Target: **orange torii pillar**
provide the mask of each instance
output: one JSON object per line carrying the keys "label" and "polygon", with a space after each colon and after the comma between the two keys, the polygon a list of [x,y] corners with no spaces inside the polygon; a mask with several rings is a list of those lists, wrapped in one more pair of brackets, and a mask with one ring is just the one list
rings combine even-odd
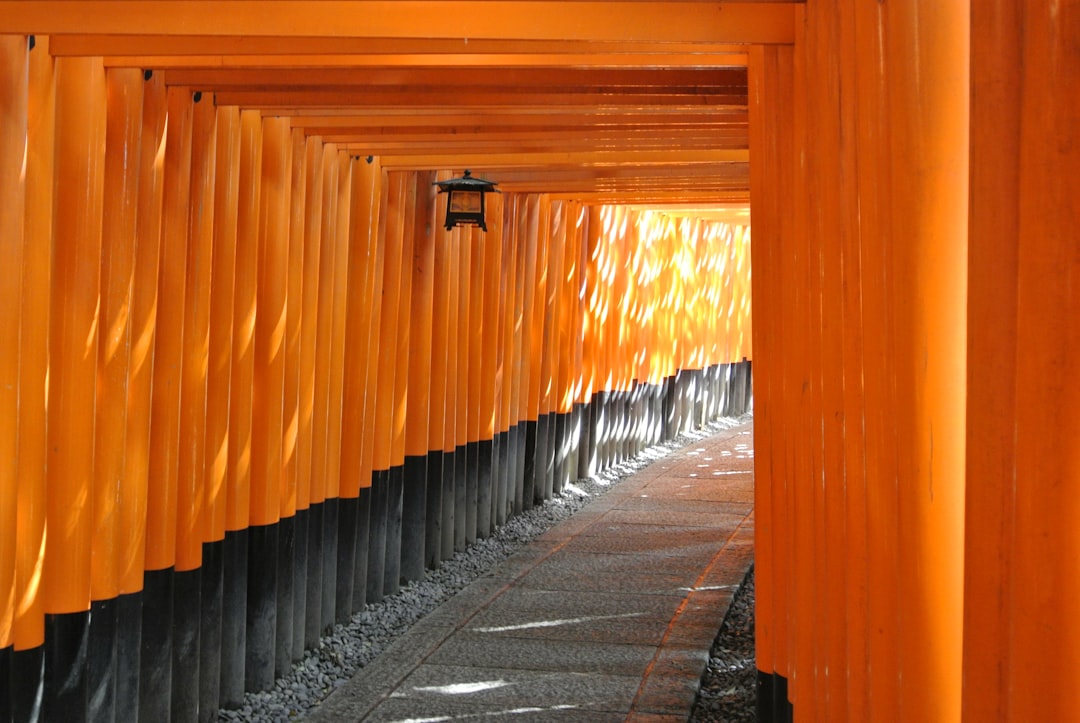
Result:
{"label": "orange torii pillar", "polygon": [[497,413],[498,417],[496,445],[499,489],[496,504],[496,524],[502,525],[513,513],[515,502],[516,440],[516,407],[514,396],[516,385],[512,384],[515,359],[515,330],[517,291],[517,267],[520,255],[519,246],[516,242],[517,196],[500,196],[502,247],[502,258],[499,295],[500,325],[496,389],[498,402]]}
{"label": "orange torii pillar", "polygon": [[413,180],[415,187],[412,254],[409,260],[412,278],[409,302],[408,397],[405,413],[403,476],[403,500],[400,542],[400,578],[407,581],[418,580],[424,577],[426,554],[428,503],[427,463],[429,452],[436,445],[429,433],[430,378],[432,369],[433,299],[435,267],[436,222],[434,217],[435,173],[418,173]]}
{"label": "orange torii pillar", "polygon": [[321,565],[321,520],[322,506],[315,502],[314,496],[317,489],[313,467],[316,439],[314,432],[317,425],[316,411],[319,407],[316,394],[317,341],[321,284],[323,176],[322,172],[323,144],[319,137],[309,137],[305,143],[304,215],[302,223],[303,243],[303,280],[301,306],[298,404],[297,455],[297,543],[296,547],[298,574],[304,581],[302,592],[296,595],[294,610],[300,623],[294,628],[294,637],[301,648],[313,647],[318,641],[321,619],[322,572]]}
{"label": "orange torii pillar", "polygon": [[237,107],[222,107],[217,110],[217,121],[213,251],[207,356],[205,455],[205,495],[203,509],[203,527],[206,544],[203,551],[202,602],[208,622],[201,630],[202,655],[200,661],[200,709],[216,709],[221,705],[222,644],[230,632],[222,626],[226,585],[224,572],[226,551],[235,535],[227,536],[229,427],[234,296],[237,242],[237,213],[239,193],[240,116]]}
{"label": "orange torii pillar", "polygon": [[20,336],[20,321],[23,280],[24,228],[26,182],[22,162],[27,152],[29,76],[29,40],[25,35],[0,36],[0,100],[5,105],[0,120],[0,253],[5,261],[0,273],[0,697],[4,702],[0,707],[0,718],[11,718],[11,670],[17,595],[16,577],[18,506],[18,460]]}
{"label": "orange torii pillar", "polygon": [[371,452],[366,443],[369,433],[374,406],[367,403],[368,387],[377,360],[371,352],[372,336],[376,315],[372,311],[378,269],[378,234],[382,193],[382,169],[373,157],[362,162],[353,159],[353,172],[350,224],[350,259],[347,298],[344,366],[350,371],[343,377],[342,433],[337,567],[336,622],[343,622],[366,604],[371,463],[365,454]]}
{"label": "orange torii pillar", "polygon": [[[498,494],[495,477],[496,373],[499,345],[497,341],[499,329],[500,311],[499,283],[501,272],[502,246],[502,205],[498,196],[493,196],[487,210],[489,232],[485,233],[475,228],[473,232],[483,258],[481,319],[482,331],[479,343],[480,362],[477,371],[479,386],[477,394],[478,416],[477,429],[478,481],[476,534],[480,539],[488,538],[495,526],[495,506]],[[476,279],[473,283],[480,284],[482,279]]]}
{"label": "orange torii pillar", "polygon": [[229,433],[226,468],[226,533],[224,545],[222,608],[221,703],[226,706],[241,704],[245,689],[246,629],[248,585],[248,556],[251,488],[252,402],[253,387],[259,185],[261,176],[262,131],[260,115],[255,110],[240,113],[239,145],[237,159],[238,188],[235,237],[233,242],[231,225],[218,230],[224,234],[221,243],[235,242],[229,399]]}
{"label": "orange torii pillar", "polygon": [[[512,245],[515,261],[513,268],[514,303],[509,307],[510,316],[508,320],[512,338],[508,340],[508,352],[510,359],[506,384],[510,387],[508,421],[510,427],[510,442],[508,502],[512,499],[512,514],[519,514],[525,507],[524,482],[525,402],[527,398],[525,391],[527,344],[525,330],[525,314],[526,274],[528,259],[527,231],[528,227],[527,196],[513,196],[513,214],[507,214],[508,231],[512,227]],[[506,207],[510,207],[508,200]]]}
{"label": "orange torii pillar", "polygon": [[[307,177],[308,173],[306,139],[301,129],[291,129],[289,142],[291,162],[285,332],[283,349],[284,361],[282,428],[282,473],[279,515],[284,522],[279,538],[278,573],[279,584],[275,676],[280,677],[287,673],[292,663],[301,659],[303,651],[303,634],[306,612],[306,560],[300,556],[306,549],[306,528],[302,527],[299,503],[299,473],[298,460],[299,446],[301,371],[301,326],[303,319],[303,293],[306,251],[304,242]],[[202,711],[217,708],[201,706]]]}
{"label": "orange torii pillar", "polygon": [[87,716],[87,637],[90,633],[92,580],[91,558],[94,488],[93,478],[94,412],[98,342],[96,331],[98,316],[103,178],[105,142],[105,76],[100,59],[56,60],[56,128],[58,143],[55,171],[56,193],[53,214],[52,318],[49,329],[48,439],[45,511],[47,533],[41,579],[45,625],[43,713],[48,718],[75,719]]}
{"label": "orange torii pillar", "polygon": [[458,367],[461,386],[459,401],[464,400],[465,435],[460,439],[465,457],[465,540],[467,545],[473,545],[477,539],[479,481],[479,409],[482,330],[483,319],[482,310],[484,286],[483,281],[483,247],[478,241],[478,230],[470,226],[460,228],[463,244],[462,249],[467,251],[467,264],[463,261],[463,279],[466,284],[461,301],[466,306],[462,310],[461,321],[465,327],[463,355],[464,366]]}
{"label": "orange torii pillar", "polygon": [[[254,338],[250,510],[245,685],[248,690],[265,690],[273,684],[276,656],[278,593],[278,545],[284,528],[287,536],[293,534],[292,521],[283,522],[280,517],[283,431],[282,423],[284,386],[284,333],[286,308],[290,192],[291,188],[291,144],[287,118],[264,118],[262,123],[261,181],[258,208],[256,307]],[[291,607],[286,613],[291,624]]]}
{"label": "orange torii pillar", "polygon": [[[403,178],[404,199],[400,210],[402,221],[400,235],[399,290],[395,331],[393,404],[392,427],[393,433],[390,454],[390,472],[388,492],[386,550],[383,589],[383,595],[396,594],[400,584],[405,447],[406,443],[406,414],[408,406],[409,358],[409,347],[412,319],[410,315],[413,277],[407,270],[412,258],[415,241],[416,208],[417,202],[417,173],[409,172]],[[396,239],[388,238],[388,243],[394,243]]]}
{"label": "orange torii pillar", "polygon": [[182,88],[170,88],[168,92],[168,116],[161,225],[161,249],[154,359],[151,394],[151,414],[147,506],[146,562],[142,633],[143,645],[159,651],[160,655],[143,657],[140,684],[140,715],[163,717],[170,715],[173,642],[173,602],[175,581],[180,403],[183,350],[184,301],[186,284],[193,102],[192,91]]}
{"label": "orange torii pillar", "polygon": [[[967,130],[967,5],[925,2],[908,5],[805,6],[794,52],[774,47],[751,54],[751,146],[761,152],[753,174],[755,233],[755,295],[758,408],[759,669],[762,673],[761,720],[837,720],[957,720],[961,667],[965,321]],[[916,73],[917,67],[933,67],[940,72]]]}
{"label": "orange torii pillar", "polygon": [[[447,422],[447,370],[450,336],[449,321],[451,262],[450,234],[436,220],[433,245],[432,298],[432,331],[430,343],[430,379],[428,397],[428,424],[429,448],[426,469],[426,498],[425,565],[433,569],[453,554],[446,549],[448,537],[452,549],[452,524],[447,517],[450,511],[445,498]],[[445,194],[437,194],[428,202],[434,206],[433,218],[437,220],[445,214]],[[435,175],[436,180],[446,180],[452,177],[451,173],[441,172]]]}
{"label": "orange torii pillar", "polygon": [[[43,694],[44,605],[39,586],[45,530],[46,468],[47,444],[46,430],[49,320],[53,202],[55,95],[54,61],[48,51],[48,39],[40,37],[24,46],[29,48],[25,153],[24,208],[14,210],[22,225],[22,275],[18,364],[18,465],[16,469],[16,501],[13,614],[10,659],[10,696],[12,716],[22,719],[30,718]],[[11,108],[19,107],[18,95],[12,97]],[[141,557],[137,560],[140,586],[142,568]],[[17,59],[12,68],[17,71]]]}
{"label": "orange torii pillar", "polygon": [[212,623],[203,617],[215,609],[216,601],[209,599],[203,605],[202,590],[204,529],[202,524],[205,487],[205,431],[207,427],[207,354],[209,335],[209,307],[212,272],[216,109],[209,98],[196,94],[192,123],[190,198],[185,221],[188,229],[180,390],[179,443],[177,465],[177,540],[173,608],[174,645],[171,707],[174,718],[194,718],[199,710],[200,664],[202,653],[201,628]]}
{"label": "orange torii pillar", "polygon": [[384,597],[391,496],[392,453],[397,431],[395,416],[395,376],[397,369],[397,327],[402,286],[403,228],[406,199],[406,178],[402,172],[388,174],[384,232],[380,227],[379,242],[384,248],[377,368],[374,391],[375,395],[374,437],[366,591],[367,603],[379,602]]}
{"label": "orange torii pillar", "polygon": [[1080,11],[1075,3],[1030,4],[1004,1],[972,6],[971,176],[968,329],[967,475],[962,715],[964,721],[1069,720],[1077,716],[1076,692],[1080,674],[1080,626],[1077,621],[1080,545],[1076,519],[1080,497],[1080,383],[1080,332],[1075,313],[1080,304],[1080,249],[1077,218],[1080,105],[1075,89],[1080,79],[1076,42]]}

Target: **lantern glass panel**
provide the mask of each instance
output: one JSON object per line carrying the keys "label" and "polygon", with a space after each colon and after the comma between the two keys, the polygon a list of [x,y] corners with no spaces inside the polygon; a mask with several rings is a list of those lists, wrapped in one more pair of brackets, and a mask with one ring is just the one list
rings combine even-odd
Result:
{"label": "lantern glass panel", "polygon": [[454,213],[480,213],[482,209],[482,194],[478,191],[473,191],[453,190],[450,194],[449,205],[450,211]]}

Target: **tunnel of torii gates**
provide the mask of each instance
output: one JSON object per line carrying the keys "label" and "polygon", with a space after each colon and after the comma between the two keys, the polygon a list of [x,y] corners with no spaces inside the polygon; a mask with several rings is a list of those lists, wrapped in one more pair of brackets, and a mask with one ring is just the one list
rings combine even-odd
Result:
{"label": "tunnel of torii gates", "polygon": [[[532,2],[106,2],[88,2],[0,2],[0,380],[0,720],[204,720],[248,691],[267,687],[324,629],[570,483],[677,431],[748,408],[752,335],[756,470],[756,656],[762,721],[1071,721],[1080,716],[1080,240],[1080,4],[1073,2]],[[488,231],[443,228],[433,183],[468,168],[501,184],[489,207]],[[746,216],[729,210],[753,201],[753,247]]]}

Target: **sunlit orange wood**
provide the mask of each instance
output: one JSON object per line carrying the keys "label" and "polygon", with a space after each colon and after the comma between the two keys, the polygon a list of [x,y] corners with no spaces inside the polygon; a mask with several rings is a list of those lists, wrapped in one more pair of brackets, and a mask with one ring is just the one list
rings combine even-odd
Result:
{"label": "sunlit orange wood", "polygon": [[[456,0],[449,2],[426,0],[278,0],[272,10],[241,0],[152,0],[133,5],[123,0],[98,0],[90,7],[78,0],[41,0],[33,3],[0,1],[0,12],[8,32],[53,34],[96,33],[172,35],[178,27],[193,36],[258,36],[279,38],[278,52],[289,52],[288,38],[345,37],[554,40],[627,40],[762,43],[791,43],[795,24],[791,4],[762,2],[642,2],[611,0],[560,0],[539,5],[521,0]],[[575,18],[574,24],[565,23],[567,17]]]}
{"label": "sunlit orange wood", "polygon": [[306,140],[303,133],[293,129],[290,134],[291,177],[290,182],[289,245],[287,268],[288,280],[286,304],[285,350],[282,467],[280,514],[282,518],[292,517],[297,512],[298,438],[300,423],[300,390],[301,324],[302,320],[305,246],[306,191],[308,170],[307,163]]}
{"label": "sunlit orange wood", "polygon": [[316,421],[316,347],[321,276],[321,211],[323,199],[323,184],[322,165],[323,145],[319,139],[308,137],[305,144],[305,213],[303,224],[304,271],[301,322],[297,448],[297,509],[308,509],[312,500],[313,448],[317,440],[314,436]]}
{"label": "sunlit orange wood", "polygon": [[308,172],[306,139],[301,132],[294,129],[289,134],[289,166],[292,170],[292,177],[289,181],[289,189],[287,282],[285,304],[285,355],[284,406],[282,412],[282,455],[280,515],[283,519],[294,517],[297,505],[297,452],[300,423],[300,323],[302,315],[303,299],[303,256],[307,252],[303,243],[303,225],[307,210],[307,176]]}
{"label": "sunlit orange wood", "polygon": [[[327,441],[331,422],[330,375],[333,338],[335,263],[337,248],[335,231],[339,165],[336,146],[326,145],[322,150],[320,166],[312,171],[321,174],[322,203],[312,207],[319,217],[316,223],[321,240],[320,245],[316,331],[315,340],[313,421],[311,437],[312,443],[310,489],[310,504],[322,503],[328,496],[327,462],[328,448]],[[313,228],[309,218],[309,229]]]}
{"label": "sunlit orange wood", "polygon": [[405,201],[405,174],[391,173],[388,179],[388,202],[386,207],[385,248],[383,263],[383,279],[381,298],[374,435],[373,471],[388,471],[392,463],[391,457],[395,431],[394,427],[395,385],[397,343],[396,328],[399,318],[398,306],[402,287],[402,250],[401,243],[403,219],[402,213]]}
{"label": "sunlit orange wood", "polygon": [[365,313],[370,317],[368,336],[367,363],[366,369],[363,436],[361,455],[360,482],[361,488],[370,488],[372,484],[372,474],[375,468],[376,415],[378,399],[377,387],[379,367],[378,358],[381,335],[383,292],[385,277],[387,209],[389,202],[389,188],[388,175],[373,156],[374,168],[368,170],[374,174],[371,204],[378,214],[378,219],[370,231],[374,236],[371,242],[374,248],[372,262],[369,271],[371,302]]}
{"label": "sunlit orange wood", "polygon": [[47,436],[46,431],[46,383],[48,371],[48,352],[53,191],[54,127],[55,116],[54,61],[48,52],[49,38],[37,38],[36,51],[30,53],[28,65],[27,132],[26,139],[23,232],[24,239],[20,321],[18,444],[15,580],[14,615],[12,637],[15,650],[24,650],[42,645],[44,633],[44,609],[40,586],[44,552]]}
{"label": "sunlit orange wood", "polygon": [[131,343],[130,311],[133,283],[143,102],[143,77],[139,70],[115,70],[106,71],[107,101],[106,145],[102,243],[97,407],[95,434],[94,554],[92,558],[92,598],[99,600],[114,598],[120,590],[119,567],[124,549],[141,541],[135,529],[121,527],[123,505],[134,501],[121,495],[126,447],[128,378]]}
{"label": "sunlit orange wood", "polygon": [[332,221],[324,220],[324,241],[331,239],[336,246],[334,257],[333,312],[331,342],[326,464],[326,497],[340,497],[340,451],[343,443],[341,426],[343,402],[344,358],[348,279],[350,259],[349,236],[351,209],[350,203],[352,176],[352,162],[350,156],[339,149],[333,161],[337,168],[336,200],[333,209],[335,216]]}
{"label": "sunlit orange wood", "polygon": [[435,230],[439,222],[434,218],[435,173],[422,173],[416,178],[416,220],[414,228],[411,264],[412,282],[410,300],[410,342],[408,352],[408,406],[406,410],[405,456],[424,457],[430,449],[436,449],[438,445],[429,435],[429,406],[431,394],[430,382],[433,366],[432,355]]}
{"label": "sunlit orange wood", "polygon": [[962,720],[1003,723],[1010,719],[1013,696],[1010,682],[1014,668],[1010,634],[1015,560],[1010,548],[1014,539],[1017,385],[1002,381],[1017,378],[1017,309],[1021,179],[1019,169],[1024,105],[1015,101],[1021,95],[1022,73],[1021,7],[1015,3],[994,3],[973,8],[971,31],[971,177],[969,221],[968,292],[967,438],[964,569],[964,629],[983,633],[964,637]]}
{"label": "sunlit orange wood", "polygon": [[[991,368],[978,374],[984,378],[998,365],[1010,376],[993,378],[1007,384],[1015,378],[1015,412],[993,434],[1009,431],[1004,490],[996,479],[1001,470],[985,470],[968,481],[969,495],[986,480],[988,488],[973,499],[983,508],[1002,504],[1008,516],[1002,529],[982,529],[982,519],[974,526],[972,543],[996,547],[1005,533],[1003,569],[983,571],[996,593],[1006,587],[1006,627],[986,630],[989,646],[1001,646],[994,638],[1006,634],[1004,713],[989,720],[1069,718],[1074,715],[1080,629],[1076,615],[1080,538],[1072,522],[1080,495],[1080,460],[1074,440],[1080,431],[1078,369],[1080,338],[1075,320],[1080,269],[1077,241],[1077,133],[1080,105],[1074,93],[1064,92],[1080,80],[1080,64],[1073,50],[1080,15],[1074,3],[1011,7],[996,7],[979,12],[1000,14],[988,29],[989,17],[980,17],[974,35],[973,73],[978,82],[972,114],[980,156],[972,156],[974,190],[971,218],[987,213],[972,229],[970,270],[982,272],[968,317],[983,349],[988,342],[1004,342],[985,358],[968,355],[969,369],[987,363]],[[993,75],[1018,108],[1009,111],[1000,127],[977,115],[995,96],[984,97],[986,80]],[[1000,251],[1001,274],[1016,254],[1015,281],[973,261],[974,254],[992,257]],[[999,336],[992,328],[998,313],[1008,313],[1015,282],[1015,342],[1007,322]],[[971,436],[970,459],[982,454],[985,440]],[[1006,288],[990,302],[985,292],[1001,278]],[[990,47],[1001,41],[1005,55],[991,58]],[[978,708],[964,711],[964,721],[978,720]],[[995,420],[981,420],[977,432]],[[969,608],[984,601],[969,597]],[[965,691],[965,706],[975,691]],[[1018,65],[1003,66],[1012,57]]]}
{"label": "sunlit orange wood", "polygon": [[157,313],[151,399],[151,418],[148,474],[152,483],[148,486],[147,509],[146,566],[148,570],[163,570],[176,563],[177,498],[181,377],[182,373],[185,286],[187,259],[193,105],[191,90],[171,87],[168,91],[168,118],[166,136]]}
{"label": "sunlit orange wood", "polygon": [[206,478],[207,383],[210,324],[211,285],[213,264],[215,171],[216,165],[216,110],[205,96],[195,105],[192,124],[191,183],[188,223],[187,274],[185,294],[183,354],[181,377],[177,507],[177,554],[176,567],[177,571],[194,570],[202,564],[203,518]]}
{"label": "sunlit orange wood", "polygon": [[232,106],[217,109],[217,127],[215,161],[213,264],[211,282],[209,333],[207,357],[207,373],[205,459],[206,474],[203,522],[203,535],[207,541],[223,541],[226,528],[226,501],[227,467],[230,441],[229,432],[230,386],[237,240],[237,215],[239,196],[240,141],[240,110]]}
{"label": "sunlit orange wood", "polygon": [[247,529],[250,520],[252,459],[252,394],[253,386],[259,213],[259,193],[261,177],[262,131],[261,119],[256,112],[242,111],[240,115],[240,135],[237,221],[232,342],[229,433],[226,507],[227,511],[226,530],[233,531]]}
{"label": "sunlit orange wood", "polygon": [[290,133],[287,119],[263,119],[257,272],[253,383],[251,464],[252,482],[250,503],[252,525],[270,525],[279,519],[281,498],[285,349],[287,301],[290,194],[292,178]]}
{"label": "sunlit orange wood", "polygon": [[49,335],[47,492],[46,499],[47,534],[41,582],[46,613],[67,613],[87,610],[90,603],[90,581],[94,408],[96,382],[98,305],[105,136],[105,76],[100,60],[71,58],[56,62],[56,150],[53,255],[52,316]]}
{"label": "sunlit orange wood", "polygon": [[16,592],[16,565],[18,406],[20,344],[19,339],[23,266],[25,191],[24,160],[26,155],[29,87],[28,38],[14,35],[0,38],[0,94],[5,110],[0,117],[0,254],[6,261],[0,273],[0,353],[0,531],[0,649],[8,648],[12,641]]}
{"label": "sunlit orange wood", "polygon": [[[886,62],[889,70],[890,115],[894,238],[891,260],[897,279],[893,304],[898,359],[896,381],[898,390],[910,390],[910,398],[900,397],[895,421],[900,449],[898,506],[901,549],[898,588],[917,599],[934,601],[933,605],[900,605],[900,720],[955,720],[960,716],[961,696],[956,682],[962,676],[964,479],[966,373],[966,320],[969,111],[969,3],[956,0],[889,6]],[[913,70],[921,66],[941,69],[930,76]],[[925,33],[925,27],[949,28],[949,32]]]}
{"label": "sunlit orange wood", "polygon": [[353,169],[349,282],[348,287],[347,332],[345,342],[345,367],[348,371],[343,380],[342,434],[345,441],[341,453],[341,493],[343,497],[356,498],[361,488],[370,486],[371,462],[366,465],[363,455],[364,439],[372,435],[372,419],[367,417],[367,396],[375,393],[368,383],[377,358],[372,352],[372,336],[373,320],[379,316],[372,313],[376,276],[377,247],[380,218],[381,170],[376,160],[370,161],[353,161]]}
{"label": "sunlit orange wood", "polygon": [[706,57],[711,63],[727,65],[740,59],[745,64],[746,46],[741,44],[688,40],[664,41],[661,53],[654,41],[626,38],[610,40],[600,46],[588,40],[547,39],[543,40],[486,39],[471,37],[467,44],[460,38],[415,37],[411,38],[372,37],[291,37],[285,47],[280,37],[246,36],[217,37],[147,33],[133,34],[80,33],[56,36],[52,48],[55,55],[104,56],[105,64],[125,63],[139,67],[190,67],[238,65],[286,65],[323,67],[364,65],[469,64],[556,64],[587,65],[592,60],[606,66],[618,63],[619,59],[634,58],[634,64],[663,67],[680,64],[667,62],[671,53],[691,65],[700,65]]}
{"label": "sunlit orange wood", "polygon": [[153,366],[156,333],[162,210],[168,101],[166,89],[160,75],[144,75],[143,101],[136,222],[135,261],[131,308],[131,345],[127,403],[127,422],[124,478],[121,487],[121,528],[131,531],[131,544],[120,551],[121,594],[142,591],[145,562],[148,482]]}

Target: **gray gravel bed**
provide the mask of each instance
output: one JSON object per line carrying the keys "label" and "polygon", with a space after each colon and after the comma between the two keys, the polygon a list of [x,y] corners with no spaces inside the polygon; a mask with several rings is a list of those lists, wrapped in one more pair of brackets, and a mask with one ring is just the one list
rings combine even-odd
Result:
{"label": "gray gravel bed", "polygon": [[405,585],[395,594],[364,608],[347,623],[336,626],[285,675],[277,680],[270,691],[246,694],[242,707],[219,711],[219,721],[283,721],[299,719],[376,657],[399,635],[442,603],[527,543],[558,523],[567,519],[625,478],[693,441],[747,421],[748,416],[737,419],[722,419],[645,450],[637,457],[615,466],[595,477],[576,481],[559,495],[509,520],[489,537],[478,541],[434,570],[428,570],[425,579]]}
{"label": "gray gravel bed", "polygon": [[754,643],[754,571],[752,566],[732,601],[710,650],[710,655],[689,720],[692,723],[754,723],[756,719],[756,691],[757,679]]}

